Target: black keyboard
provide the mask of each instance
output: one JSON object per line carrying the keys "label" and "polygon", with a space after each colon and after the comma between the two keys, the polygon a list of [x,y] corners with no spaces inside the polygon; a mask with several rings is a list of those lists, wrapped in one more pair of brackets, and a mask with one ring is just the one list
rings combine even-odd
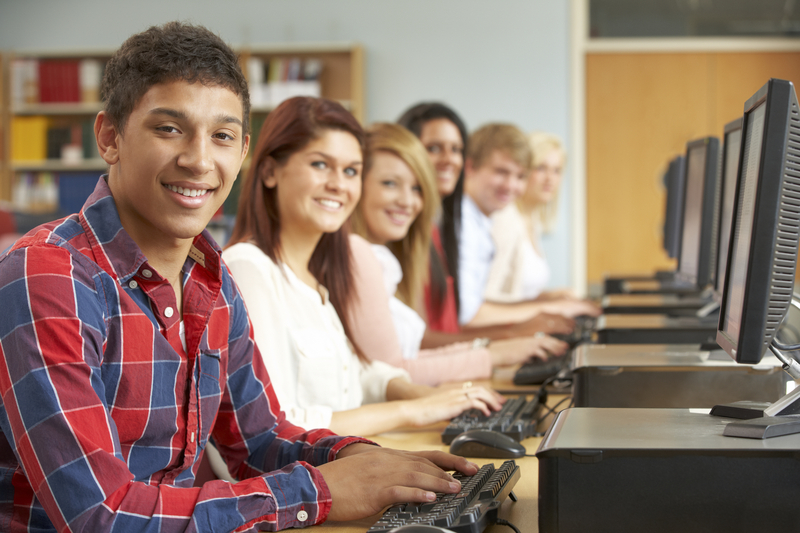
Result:
{"label": "black keyboard", "polygon": [[524,396],[508,399],[503,405],[501,410],[493,412],[488,417],[479,410],[475,409],[468,410],[453,418],[442,433],[442,442],[449,445],[455,437],[468,430],[475,429],[485,429],[503,433],[518,441],[534,435],[537,431],[536,424],[542,409],[542,404],[540,398],[536,396],[529,400]]}
{"label": "black keyboard", "polygon": [[496,469],[493,464],[484,464],[474,476],[467,476],[457,473],[453,476],[461,482],[461,492],[457,494],[446,494],[438,493],[434,502],[400,504],[390,507],[368,531],[370,533],[386,533],[399,526],[410,524],[421,524],[438,526],[459,533],[482,533],[487,526],[496,523],[498,508],[508,495],[515,502],[516,498],[511,491],[520,477],[520,470],[513,460],[508,460]]}
{"label": "black keyboard", "polygon": [[568,373],[571,359],[571,354],[559,357],[553,357],[546,360],[534,359],[521,365],[514,374],[513,383],[517,385],[541,385],[551,378],[555,379],[560,374]]}

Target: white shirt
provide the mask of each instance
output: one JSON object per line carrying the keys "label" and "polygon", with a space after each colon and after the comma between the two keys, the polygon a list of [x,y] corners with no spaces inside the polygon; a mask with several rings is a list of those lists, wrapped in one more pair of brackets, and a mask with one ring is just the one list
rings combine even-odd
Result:
{"label": "white shirt", "polygon": [[409,379],[407,372],[378,361],[363,365],[352,349],[336,311],[328,299],[327,289],[320,286],[318,292],[304,283],[285,265],[277,265],[256,246],[248,243],[239,243],[224,251],[223,256],[243,296],[253,325],[256,342],[272,380],[275,392],[289,421],[304,428],[325,428],[329,426],[333,412],[356,408],[365,403],[385,401],[386,388],[390,380],[398,377]]}
{"label": "white shirt", "polygon": [[484,294],[495,249],[491,233],[492,223],[490,218],[483,214],[467,193],[462,196],[461,217],[461,225],[458,237],[459,257],[459,287],[459,323],[463,325],[471,321],[484,301]]}
{"label": "white shirt", "polygon": [[426,323],[414,310],[398,299],[395,295],[399,284],[402,280],[403,274],[401,265],[393,253],[386,246],[373,244],[370,246],[382,268],[384,283],[389,299],[389,308],[401,348],[403,358],[407,360],[418,358],[420,346],[426,329]]}
{"label": "white shirt", "polygon": [[526,218],[513,203],[512,204],[492,214],[492,236],[496,247],[484,296],[487,301],[500,302],[514,302],[533,299],[539,296],[549,284],[550,270],[546,261],[534,248],[530,235],[531,218],[526,224]]}

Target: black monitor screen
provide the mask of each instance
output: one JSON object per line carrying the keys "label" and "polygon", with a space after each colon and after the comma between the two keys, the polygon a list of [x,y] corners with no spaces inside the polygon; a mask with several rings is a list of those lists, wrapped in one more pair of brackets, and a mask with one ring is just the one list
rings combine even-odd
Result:
{"label": "black monitor screen", "polygon": [[758,364],[775,335],[792,301],[800,224],[800,124],[794,87],[789,81],[772,79],[747,101],[743,123],[742,146],[732,232],[727,260],[727,274],[723,289],[717,343],[739,363]]}
{"label": "black monitor screen", "polygon": [[664,224],[664,249],[670,258],[677,258],[679,254],[683,213],[684,191],[685,181],[684,156],[678,156],[670,161],[664,180],[667,191]]}
{"label": "black monitor screen", "polygon": [[704,173],[707,151],[704,145],[688,150],[686,168],[686,185],[680,259],[679,270],[687,279],[696,280],[698,272],[698,261],[702,216],[702,211],[704,187]]}
{"label": "black monitor screen", "polygon": [[717,293],[721,293],[724,283],[728,250],[732,225],[732,220],[741,145],[741,118],[726,125],[724,141],[724,151],[722,175],[723,179],[722,185],[723,189],[721,202],[717,262],[716,285]]}
{"label": "black monitor screen", "polygon": [[746,132],[742,157],[742,171],[739,207],[734,223],[732,243],[733,247],[730,268],[730,282],[728,286],[728,295],[723,330],[732,338],[738,338],[740,332],[742,313],[744,302],[744,290],[748,269],[748,265],[752,235],[756,190],[759,174],[759,167],[764,128],[766,102],[763,102],[749,113],[746,120]]}

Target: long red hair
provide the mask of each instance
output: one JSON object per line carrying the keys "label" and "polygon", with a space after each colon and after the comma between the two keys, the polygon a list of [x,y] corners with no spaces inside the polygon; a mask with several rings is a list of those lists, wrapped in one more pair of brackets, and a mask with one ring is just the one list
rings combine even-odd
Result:
{"label": "long red hair", "polygon": [[[267,188],[259,177],[263,165],[282,165],[292,155],[329,130],[345,131],[353,135],[364,151],[364,131],[356,118],[337,102],[314,97],[296,97],[285,101],[269,113],[261,129],[257,144],[252,154],[252,161],[242,186],[234,228],[228,246],[241,242],[252,242],[276,263],[280,261],[280,234],[281,228],[276,188]],[[364,359],[364,355],[354,342],[348,322],[348,310],[354,293],[347,225],[334,232],[324,234],[315,248],[309,263],[309,271],[328,290],[331,302],[338,314],[346,333],[359,357]]]}

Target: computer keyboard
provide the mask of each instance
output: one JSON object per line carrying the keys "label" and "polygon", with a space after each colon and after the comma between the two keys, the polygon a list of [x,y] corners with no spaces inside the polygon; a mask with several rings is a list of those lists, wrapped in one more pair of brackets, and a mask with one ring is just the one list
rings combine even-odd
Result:
{"label": "computer keyboard", "polygon": [[474,476],[467,476],[457,473],[453,476],[461,482],[462,488],[458,494],[447,494],[437,493],[436,501],[424,503],[410,503],[400,504],[390,507],[374,525],[369,529],[367,533],[386,533],[395,528],[408,524],[422,524],[442,527],[457,533],[482,533],[487,526],[496,523],[498,508],[508,495],[515,502],[516,498],[511,491],[520,477],[520,469],[513,460],[508,460],[496,469],[493,464],[484,464]]}
{"label": "computer keyboard", "polygon": [[546,360],[534,359],[521,365],[514,374],[513,381],[514,385],[541,385],[551,378],[555,379],[559,374],[563,374],[569,370],[571,355],[559,357],[554,357]]}
{"label": "computer keyboard", "polygon": [[536,424],[542,407],[541,399],[536,396],[529,400],[524,395],[515,398],[511,398],[503,404],[501,410],[493,412],[488,417],[479,410],[475,409],[468,410],[453,418],[442,433],[442,443],[447,444],[452,443],[453,439],[463,432],[473,429],[485,429],[500,432],[513,438],[518,441],[533,435],[537,432]]}

